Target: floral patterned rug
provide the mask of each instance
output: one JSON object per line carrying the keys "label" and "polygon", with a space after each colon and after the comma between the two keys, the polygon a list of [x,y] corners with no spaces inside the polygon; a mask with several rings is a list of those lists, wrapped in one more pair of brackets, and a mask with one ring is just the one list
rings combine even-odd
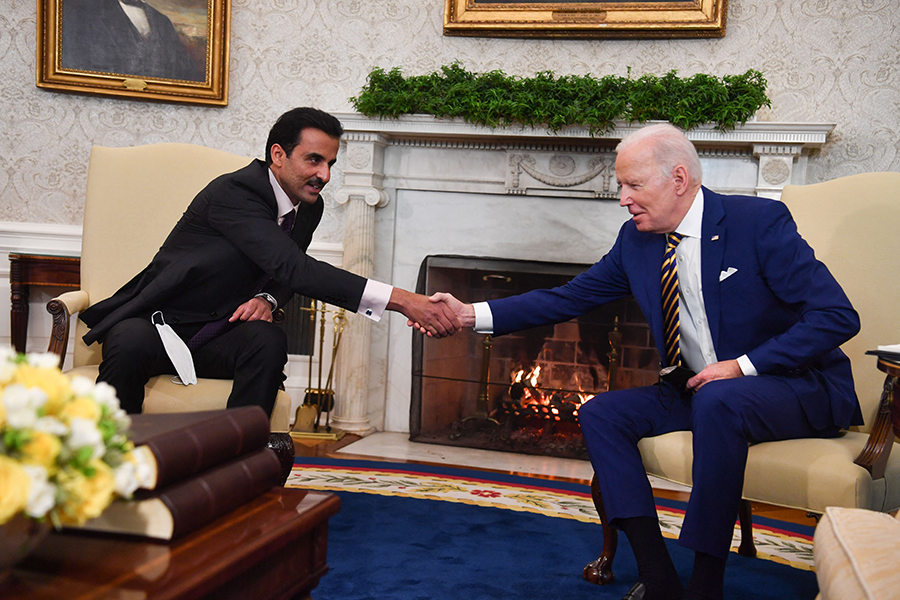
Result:
{"label": "floral patterned rug", "polygon": [[[298,457],[286,485],[308,489],[362,493],[436,500],[536,513],[553,517],[600,523],[587,485],[466,469],[413,464],[322,458]],[[754,517],[754,538],[759,558],[773,561],[804,570],[813,570],[812,527]],[[666,499],[657,498],[657,506],[664,537],[677,538],[684,515],[685,503]],[[740,538],[736,527],[734,544],[736,548]]]}

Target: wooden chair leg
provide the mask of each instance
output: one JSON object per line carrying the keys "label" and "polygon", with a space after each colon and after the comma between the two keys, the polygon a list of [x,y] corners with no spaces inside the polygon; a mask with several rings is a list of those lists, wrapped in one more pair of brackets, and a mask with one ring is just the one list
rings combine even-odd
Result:
{"label": "wooden chair leg", "polygon": [[617,548],[617,530],[610,526],[606,515],[597,477],[595,473],[591,482],[591,492],[593,501],[596,508],[602,525],[603,541],[603,548],[600,556],[586,566],[583,571],[583,577],[586,581],[598,585],[605,585],[615,581],[615,576],[612,569],[612,564]]}
{"label": "wooden chair leg", "polygon": [[752,526],[752,506],[750,501],[742,499],[739,510],[739,518],[741,533],[741,541],[738,550],[739,555],[752,558],[757,556],[757,552],[754,544]]}

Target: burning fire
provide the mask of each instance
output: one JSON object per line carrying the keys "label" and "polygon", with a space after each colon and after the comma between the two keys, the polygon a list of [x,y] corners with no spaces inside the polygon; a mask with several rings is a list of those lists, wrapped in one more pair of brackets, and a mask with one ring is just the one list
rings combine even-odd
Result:
{"label": "burning fire", "polygon": [[523,369],[511,372],[511,384],[509,390],[510,398],[529,413],[556,421],[577,419],[578,408],[593,397],[594,393],[579,391],[545,390],[538,386],[541,374],[541,365],[537,365],[527,372]]}

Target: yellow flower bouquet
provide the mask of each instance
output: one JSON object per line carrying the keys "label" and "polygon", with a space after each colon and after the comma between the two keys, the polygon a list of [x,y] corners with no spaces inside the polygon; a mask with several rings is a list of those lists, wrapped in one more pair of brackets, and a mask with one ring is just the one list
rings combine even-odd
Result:
{"label": "yellow flower bouquet", "polygon": [[18,354],[10,348],[0,347],[0,526],[20,514],[36,520],[49,521],[56,528],[69,524],[82,524],[89,519],[99,516],[115,496],[129,498],[138,486],[138,468],[131,455],[133,446],[128,437],[130,419],[120,407],[114,389],[107,384],[94,382],[84,377],[67,377],[57,367],[58,356],[50,354]]}

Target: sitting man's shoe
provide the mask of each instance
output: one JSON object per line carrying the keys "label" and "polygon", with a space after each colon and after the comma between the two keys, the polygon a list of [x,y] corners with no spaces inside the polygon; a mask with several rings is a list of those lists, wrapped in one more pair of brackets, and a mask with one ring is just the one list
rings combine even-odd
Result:
{"label": "sitting man's shoe", "polygon": [[646,592],[646,586],[641,582],[637,582],[632,587],[625,595],[621,600],[644,600]]}

